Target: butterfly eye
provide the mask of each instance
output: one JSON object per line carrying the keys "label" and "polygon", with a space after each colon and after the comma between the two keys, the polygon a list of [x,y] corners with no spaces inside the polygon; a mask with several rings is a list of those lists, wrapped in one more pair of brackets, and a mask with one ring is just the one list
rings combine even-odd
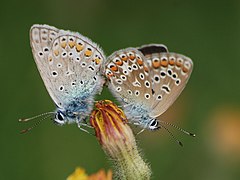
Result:
{"label": "butterfly eye", "polygon": [[158,127],[159,124],[157,120],[156,119],[152,119],[149,124],[149,128],[150,130],[154,130],[159,129],[159,125]]}
{"label": "butterfly eye", "polygon": [[60,111],[58,111],[55,115],[55,117],[54,122],[59,125],[61,125],[65,124],[65,115]]}

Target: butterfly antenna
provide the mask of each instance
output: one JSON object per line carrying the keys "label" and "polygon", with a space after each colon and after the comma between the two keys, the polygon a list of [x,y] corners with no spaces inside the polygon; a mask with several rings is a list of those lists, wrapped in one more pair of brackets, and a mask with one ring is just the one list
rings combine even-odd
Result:
{"label": "butterfly antenna", "polygon": [[47,113],[43,113],[29,118],[18,119],[20,120],[17,121],[22,122],[27,122],[31,120],[36,119],[40,117],[45,116],[50,114],[54,114],[54,112],[45,112]]}
{"label": "butterfly antenna", "polygon": [[169,130],[169,129],[162,125],[160,126],[163,127],[171,136],[181,147],[183,147],[183,143],[176,138]]}
{"label": "butterfly antenna", "polygon": [[173,124],[163,121],[159,121],[159,122],[173,127],[179,130],[185,134],[190,135],[188,136],[196,137],[196,135],[185,130]]}
{"label": "butterfly antenna", "polygon": [[[28,132],[32,129],[36,127],[44,120],[50,117],[52,115],[48,115],[44,117],[38,121],[32,126],[28,128],[21,131],[20,133],[23,134]],[[23,122],[24,122],[24,121],[23,120]]]}

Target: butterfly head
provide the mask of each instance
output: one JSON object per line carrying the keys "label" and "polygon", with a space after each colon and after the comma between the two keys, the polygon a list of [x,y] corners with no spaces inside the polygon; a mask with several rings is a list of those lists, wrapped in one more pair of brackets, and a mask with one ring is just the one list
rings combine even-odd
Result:
{"label": "butterfly head", "polygon": [[67,118],[65,113],[62,111],[59,110],[55,113],[54,122],[55,123],[58,125],[63,125],[67,122]]}
{"label": "butterfly head", "polygon": [[90,112],[92,107],[91,104],[86,104],[88,103],[84,101],[80,101],[76,99],[77,100],[73,102],[66,107],[68,108],[62,108],[58,107],[55,113],[54,118],[53,120],[55,124],[60,125],[75,123],[76,123],[80,122],[86,118],[86,117]]}

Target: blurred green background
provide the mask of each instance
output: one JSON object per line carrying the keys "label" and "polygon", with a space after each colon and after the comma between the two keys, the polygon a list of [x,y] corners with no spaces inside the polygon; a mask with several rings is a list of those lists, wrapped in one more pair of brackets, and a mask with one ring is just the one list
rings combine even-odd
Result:
{"label": "blurred green background", "polygon": [[[0,144],[0,179],[64,179],[74,171],[75,167],[80,166],[86,169],[89,174],[96,172],[101,168],[110,169],[109,163],[95,138],[79,130],[75,124],[62,127],[55,126],[49,119],[27,134],[20,135],[19,131],[33,124],[20,124],[17,120],[23,117],[28,117],[55,109],[54,105],[46,90],[40,77],[33,59],[29,43],[29,30],[32,24],[48,24],[63,29],[77,31],[98,43],[108,56],[117,49],[151,43],[161,43],[167,45],[170,51],[184,54],[192,58],[195,67],[189,82],[182,94],[170,109],[162,116],[162,120],[173,123],[181,127],[197,134],[196,138],[188,137],[174,129],[170,128],[174,135],[184,143],[184,148],[179,147],[165,131],[145,132],[137,137],[142,152],[151,165],[153,172],[153,179],[160,179],[231,180],[240,179],[240,69],[240,2],[231,0],[227,1],[192,1],[188,0],[182,1],[173,0],[165,1],[159,0],[137,1],[123,0],[119,1],[101,0],[65,0],[20,1],[14,0],[12,1],[0,1],[0,35],[1,91]],[[105,89],[103,93],[98,99],[111,98]]]}

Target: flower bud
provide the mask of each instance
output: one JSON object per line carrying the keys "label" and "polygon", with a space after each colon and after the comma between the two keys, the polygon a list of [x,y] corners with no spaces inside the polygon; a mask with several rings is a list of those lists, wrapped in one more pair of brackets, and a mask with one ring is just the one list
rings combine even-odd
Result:
{"label": "flower bud", "polygon": [[97,138],[106,154],[108,155],[113,162],[115,173],[114,171],[114,176],[116,179],[120,179],[143,180],[150,179],[151,172],[149,167],[142,158],[139,153],[133,133],[130,127],[128,126],[126,117],[122,110],[110,101],[105,99],[104,101],[100,101],[96,103],[96,110],[92,112],[90,119],[90,124],[94,127]]}

